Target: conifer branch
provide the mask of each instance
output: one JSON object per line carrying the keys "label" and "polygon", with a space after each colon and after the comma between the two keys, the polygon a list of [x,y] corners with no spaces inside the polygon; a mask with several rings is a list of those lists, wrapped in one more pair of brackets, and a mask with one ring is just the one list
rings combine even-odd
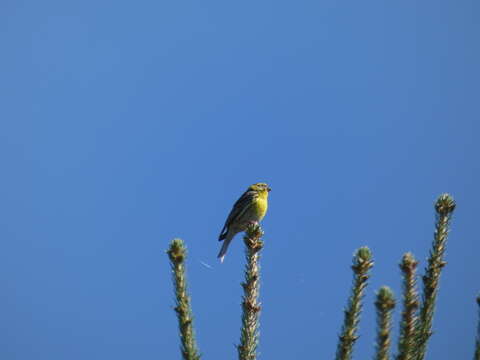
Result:
{"label": "conifer branch", "polygon": [[175,311],[178,317],[181,345],[181,352],[184,360],[199,360],[200,358],[196,342],[193,326],[193,317],[191,309],[190,298],[187,291],[187,287],[185,263],[187,252],[183,242],[181,239],[174,239],[171,243],[168,251],[167,252],[171,263],[172,273],[176,303]]}
{"label": "conifer branch", "polygon": [[475,351],[474,360],[480,360],[480,296],[479,294],[476,300],[479,307],[479,321],[477,329],[477,334],[475,347]]}
{"label": "conifer branch", "polygon": [[362,300],[369,276],[369,270],[373,267],[372,254],[368,247],[362,247],[354,254],[352,269],[354,273],[353,286],[352,284],[351,294],[348,301],[347,307],[344,311],[344,323],[343,323],[336,354],[336,360],[350,360],[352,355],[353,346],[358,337],[357,332],[362,306]]}
{"label": "conifer branch", "polygon": [[257,356],[256,350],[258,345],[259,329],[259,316],[261,308],[260,303],[258,300],[260,283],[259,260],[260,255],[259,252],[263,246],[263,242],[261,239],[263,232],[258,224],[252,224],[247,229],[244,238],[246,259],[245,272],[245,281],[241,284],[243,288],[244,292],[242,300],[242,323],[240,343],[237,347],[239,360],[255,360]]}
{"label": "conifer branch", "polygon": [[378,327],[377,332],[377,339],[375,360],[389,360],[389,352],[391,341],[391,334],[392,312],[395,306],[395,301],[393,293],[389,287],[383,286],[377,294],[377,299],[375,303],[377,311],[377,323]]}
{"label": "conifer branch", "polygon": [[418,263],[411,252],[403,255],[402,261],[399,265],[403,275],[403,308],[400,332],[400,337],[398,347],[399,354],[397,356],[396,360],[412,360],[414,355],[415,348],[417,319],[418,321],[417,310],[419,305],[419,301],[416,286],[416,270]]}
{"label": "conifer branch", "polygon": [[436,227],[427,267],[423,279],[423,290],[422,303],[417,330],[417,343],[416,360],[424,360],[428,340],[432,334],[432,322],[435,308],[435,304],[438,291],[440,274],[442,269],[447,263],[443,260],[451,217],[456,205],[454,199],[448,194],[441,194],[435,205],[437,216]]}

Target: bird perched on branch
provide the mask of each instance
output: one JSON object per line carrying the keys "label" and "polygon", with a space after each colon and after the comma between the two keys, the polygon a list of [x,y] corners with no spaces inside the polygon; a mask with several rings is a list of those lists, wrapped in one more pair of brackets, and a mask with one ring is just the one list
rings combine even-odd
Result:
{"label": "bird perched on branch", "polygon": [[237,200],[232,209],[219,236],[219,241],[224,241],[218,257],[222,263],[229,245],[236,234],[246,230],[249,224],[256,223],[262,220],[266,213],[268,206],[268,195],[271,189],[266,183],[257,183],[250,186],[244,194]]}

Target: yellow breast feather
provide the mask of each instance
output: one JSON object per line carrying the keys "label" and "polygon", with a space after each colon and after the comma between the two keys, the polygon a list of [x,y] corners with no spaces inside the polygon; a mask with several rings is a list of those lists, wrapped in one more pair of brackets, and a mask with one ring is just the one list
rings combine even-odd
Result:
{"label": "yellow breast feather", "polygon": [[263,197],[259,196],[255,201],[254,206],[256,214],[259,220],[260,221],[265,215],[267,211],[268,207],[268,201],[266,197]]}

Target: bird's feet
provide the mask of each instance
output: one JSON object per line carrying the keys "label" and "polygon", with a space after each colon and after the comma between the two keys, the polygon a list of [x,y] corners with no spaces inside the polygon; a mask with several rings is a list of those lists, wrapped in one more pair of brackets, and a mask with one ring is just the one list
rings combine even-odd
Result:
{"label": "bird's feet", "polygon": [[247,221],[249,222],[245,222],[245,231],[249,232],[250,231],[254,231],[260,227],[258,221]]}

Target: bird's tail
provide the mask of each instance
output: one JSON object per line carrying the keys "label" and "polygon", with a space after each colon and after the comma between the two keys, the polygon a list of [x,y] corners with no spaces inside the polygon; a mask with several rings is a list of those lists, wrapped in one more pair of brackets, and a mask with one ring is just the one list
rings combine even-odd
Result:
{"label": "bird's tail", "polygon": [[223,263],[223,261],[229,246],[233,238],[233,236],[229,234],[226,235],[225,238],[219,253],[217,257],[219,258],[222,263]]}

